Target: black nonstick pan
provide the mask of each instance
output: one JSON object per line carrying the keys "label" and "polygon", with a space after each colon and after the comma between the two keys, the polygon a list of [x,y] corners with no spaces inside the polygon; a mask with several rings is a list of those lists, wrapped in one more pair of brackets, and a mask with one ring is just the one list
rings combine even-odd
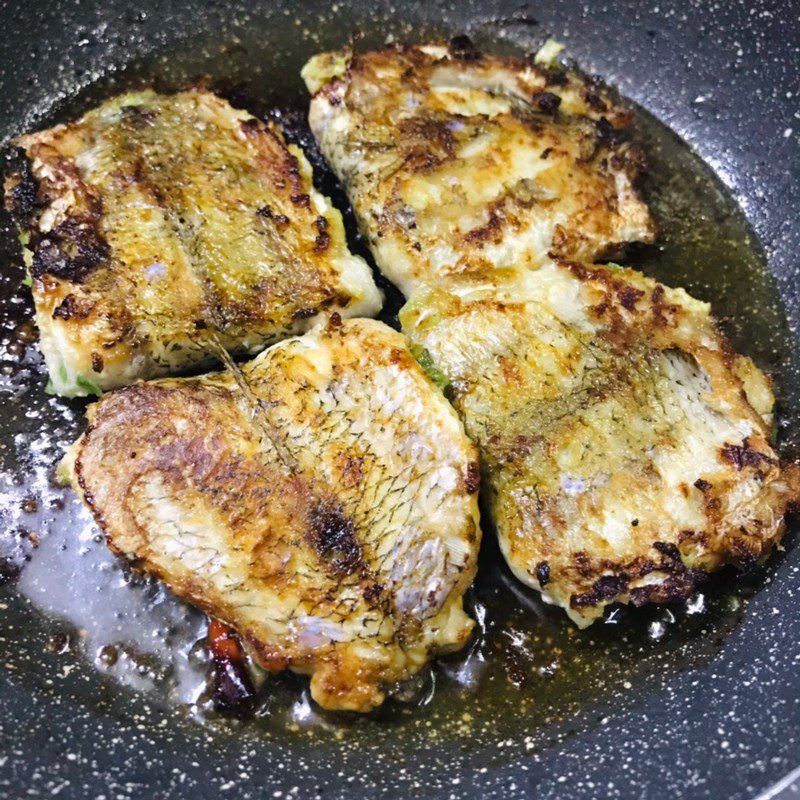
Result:
{"label": "black nonstick pan", "polygon": [[[0,244],[0,797],[127,798],[570,798],[718,798],[792,797],[792,773],[800,764],[800,550],[791,529],[782,552],[747,575],[720,574],[684,605],[615,613],[581,634],[512,580],[487,535],[478,580],[469,600],[480,629],[467,651],[441,660],[402,698],[366,718],[326,714],[310,703],[305,681],[292,675],[267,678],[254,719],[229,719],[210,713],[205,692],[205,620],[154,583],[128,572],[110,555],[73,496],[55,485],[52,467],[80,428],[83,405],[48,397],[15,233],[4,215]],[[498,52],[533,52],[549,35],[564,43],[582,70],[601,75],[640,108],[635,135],[649,153],[651,171],[646,190],[661,230],[659,245],[629,251],[626,262],[710,301],[733,343],[774,376],[779,400],[778,440],[784,457],[800,457],[800,221],[799,6],[793,2],[545,2],[530,6],[512,2],[272,2],[156,0],[57,3],[29,0],[0,4],[0,140],[67,119],[120,90],[148,81],[168,90],[200,79],[252,113],[278,115],[294,139],[309,149],[322,188],[346,211],[345,200],[320,161],[304,123],[307,100],[298,72],[309,55],[362,33],[360,46],[468,34],[479,47]],[[387,320],[398,310],[398,297],[388,291]],[[348,218],[351,245],[365,252]]]}

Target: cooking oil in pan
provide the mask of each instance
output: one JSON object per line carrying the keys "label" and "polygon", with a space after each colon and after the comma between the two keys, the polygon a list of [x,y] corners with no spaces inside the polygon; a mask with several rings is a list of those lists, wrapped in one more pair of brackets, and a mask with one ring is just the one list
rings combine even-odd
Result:
{"label": "cooking oil in pan", "polygon": [[[526,737],[526,750],[539,750],[632,704],[676,674],[697,668],[715,656],[747,611],[748,600],[781,560],[777,555],[766,569],[741,578],[723,572],[684,604],[640,610],[613,608],[602,621],[583,633],[511,577],[487,529],[479,574],[467,601],[478,623],[472,643],[461,653],[441,658],[378,711],[363,718],[323,712],[310,701],[304,677],[259,675],[259,702],[253,718],[231,721],[213,714],[208,698],[204,618],[155,582],[135,574],[107,551],[98,532],[73,495],[54,483],[54,468],[63,450],[80,432],[83,403],[50,397],[44,391],[46,379],[31,320],[32,310],[10,221],[5,220],[2,238],[0,293],[0,515],[0,607],[5,621],[0,654],[22,683],[94,710],[126,718],[149,714],[246,738],[345,738],[353,747],[401,738],[406,746],[436,739],[478,753],[483,738]],[[739,209],[705,165],[675,135],[642,111],[634,134],[647,151],[652,169],[645,189],[660,231],[659,244],[630,251],[625,262],[711,302],[734,345],[775,376],[779,399],[788,396],[791,341],[779,299],[760,248]],[[247,42],[222,47],[217,74],[208,51],[151,62],[89,88],[55,110],[42,124],[67,118],[143,77],[158,74],[161,88],[175,88],[202,71],[226,76],[215,87],[255,113],[275,113],[292,138],[309,151],[319,186],[343,209],[352,247],[369,259],[345,199],[317,152],[304,121],[306,100],[295,76],[280,96],[270,90],[269,65],[247,72],[249,84],[239,85],[236,64],[249,62]],[[785,455],[796,455],[789,418],[781,418],[778,431]],[[395,325],[401,296],[388,286],[384,320]]]}

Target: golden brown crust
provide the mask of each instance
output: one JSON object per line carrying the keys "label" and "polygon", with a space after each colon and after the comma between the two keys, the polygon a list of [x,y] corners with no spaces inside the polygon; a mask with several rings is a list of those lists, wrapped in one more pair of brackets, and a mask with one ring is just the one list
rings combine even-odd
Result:
{"label": "golden brown crust", "polygon": [[652,241],[654,227],[636,186],[645,165],[640,151],[623,140],[631,114],[614,102],[604,90],[570,72],[554,73],[527,61],[476,54],[466,58],[463,47],[397,46],[365,53],[335,53],[318,55],[305,66],[304,78],[314,92],[309,120],[325,155],[346,186],[361,225],[384,272],[407,294],[418,284],[452,272],[480,276],[494,270],[538,266],[549,254],[588,260],[611,254],[628,241]]}
{"label": "golden brown crust", "polygon": [[8,182],[5,197],[27,234],[37,320],[56,391],[79,389],[77,375],[104,389],[214,360],[213,331],[227,350],[253,353],[270,342],[308,327],[320,312],[337,310],[345,315],[376,313],[381,301],[365,263],[347,251],[340,214],[312,187],[310,168],[300,152],[286,144],[278,127],[241,113],[207,91],[197,90],[167,96],[148,91],[115,97],[74,122],[20,138],[30,167]]}
{"label": "golden brown crust", "polygon": [[453,402],[481,453],[484,487],[504,554],[517,576],[566,609],[578,624],[589,624],[610,602],[663,602],[687,597],[707,572],[729,563],[744,569],[770,552],[784,533],[784,516],[800,498],[800,466],[780,463],[770,444],[762,406],[757,410],[749,402],[731,347],[716,330],[706,305],[630,270],[559,261],[523,278],[481,286],[455,280],[418,293],[401,313],[401,322],[413,345],[425,348],[450,381]]}
{"label": "golden brown crust", "polygon": [[481,55],[463,37],[449,46],[395,47],[364,54],[343,52],[316,56],[303,74],[313,95],[310,121],[326,155],[346,185],[381,270],[411,297],[400,317],[404,330],[449,383],[448,393],[480,450],[485,492],[505,556],[518,577],[564,607],[576,622],[588,625],[610,601],[661,602],[686,596],[705,573],[726,562],[744,566],[768,553],[783,534],[783,515],[800,494],[800,468],[780,465],[767,440],[772,400],[768,380],[751,364],[737,356],[715,329],[707,306],[631,271],[587,264],[629,241],[653,241],[653,226],[636,184],[645,166],[641,152],[624,141],[631,115],[591,82],[521,60]]}
{"label": "golden brown crust", "polygon": [[432,653],[461,647],[473,624],[462,610],[461,597],[474,576],[480,535],[473,482],[475,453],[452,409],[433,387],[407,349],[403,337],[380,323],[365,321],[336,322],[272,348],[241,370],[264,419],[253,417],[253,408],[230,373],[136,384],[105,396],[89,410],[89,427],[73,449],[73,479],[113,548],[165,583],[180,596],[236,629],[262,666],[273,671],[288,668],[312,674],[312,695],[325,707],[366,711],[382,702],[387,686],[412,676]]}

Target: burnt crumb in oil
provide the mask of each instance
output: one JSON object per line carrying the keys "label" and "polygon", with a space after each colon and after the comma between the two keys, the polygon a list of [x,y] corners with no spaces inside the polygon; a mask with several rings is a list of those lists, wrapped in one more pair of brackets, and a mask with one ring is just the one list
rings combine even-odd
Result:
{"label": "burnt crumb in oil", "polygon": [[62,654],[69,651],[71,642],[68,634],[63,632],[55,632],[47,640],[45,647],[48,652],[56,654]]}
{"label": "burnt crumb in oil", "polygon": [[215,662],[215,669],[213,678],[212,701],[213,707],[216,712],[225,715],[243,718],[247,718],[253,714],[255,709],[255,692],[249,678],[244,670],[237,667],[235,663],[228,660]]}
{"label": "burnt crumb in oil", "polygon": [[481,60],[481,54],[475,44],[469,36],[463,34],[452,37],[448,43],[448,49],[452,57],[458,60],[466,62]]}
{"label": "burnt crumb in oil", "polygon": [[0,586],[4,584],[12,581],[17,578],[22,568],[22,564],[18,561],[4,556],[0,556]]}
{"label": "burnt crumb in oil", "polygon": [[119,658],[119,653],[118,648],[113,645],[105,645],[99,649],[97,658],[104,667],[113,667],[117,662]]}

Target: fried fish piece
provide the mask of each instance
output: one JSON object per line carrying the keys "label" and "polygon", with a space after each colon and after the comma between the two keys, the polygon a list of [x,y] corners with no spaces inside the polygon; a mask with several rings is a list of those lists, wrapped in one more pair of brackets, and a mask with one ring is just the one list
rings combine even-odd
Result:
{"label": "fried fish piece", "polygon": [[124,94],[104,103],[75,122],[18,138],[17,143],[27,156],[26,167],[6,181],[6,203],[19,220],[25,242],[41,344],[55,392],[69,396],[91,394],[147,378],[214,363],[217,342],[233,354],[253,354],[277,339],[306,330],[322,311],[337,311],[344,316],[369,316],[378,312],[382,300],[366,263],[347,249],[340,213],[313,187],[311,168],[300,149],[286,143],[277,124],[261,122],[205,90],[198,89],[167,96],[146,91]]}
{"label": "fried fish piece", "polygon": [[605,90],[575,74],[522,60],[481,55],[458,40],[450,45],[396,46],[363,54],[344,51],[316,55],[301,72],[312,95],[309,121],[323,153],[347,189],[361,227],[382,271],[408,296],[416,286],[452,272],[478,275],[499,270],[539,266],[550,254],[589,261],[612,254],[628,241],[652,242],[655,229],[636,185],[644,164],[641,152],[623,140],[632,115],[613,101]]}
{"label": "fried fish piece", "polygon": [[706,573],[728,563],[745,568],[768,554],[781,541],[785,513],[800,500],[800,465],[781,464],[769,441],[773,399],[769,381],[749,359],[736,356],[715,327],[708,305],[627,269],[557,260],[508,280],[478,283],[457,277],[418,292],[401,311],[401,323],[417,352],[444,374],[448,393],[480,451],[484,493],[504,554],[513,573],[583,627],[600,617],[606,605],[617,601],[641,604],[687,598]]}
{"label": "fried fish piece", "polygon": [[462,596],[474,576],[480,540],[477,455],[456,414],[410,353],[404,336],[372,320],[340,321],[335,315],[329,324],[270,348],[240,369],[247,391],[231,372],[136,384],[106,395],[88,410],[89,426],[65,459],[62,472],[78,490],[114,549],[162,580],[181,597],[234,628],[263,668],[311,673],[311,695],[325,708],[367,711],[383,702],[387,689],[422,669],[431,654],[460,648],[468,639],[473,623],[462,607]]}

